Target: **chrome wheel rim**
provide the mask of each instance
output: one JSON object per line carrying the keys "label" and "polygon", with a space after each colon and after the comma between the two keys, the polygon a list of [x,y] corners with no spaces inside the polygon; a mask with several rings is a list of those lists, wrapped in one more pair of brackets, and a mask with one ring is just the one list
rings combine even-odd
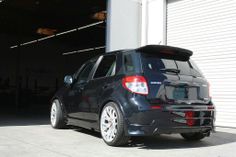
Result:
{"label": "chrome wheel rim", "polygon": [[51,112],[50,117],[52,126],[55,126],[56,122],[56,115],[57,109],[56,104],[54,101],[51,108]]}
{"label": "chrome wheel rim", "polygon": [[112,107],[111,106],[107,106],[103,111],[101,117],[100,124],[101,132],[103,139],[107,142],[111,142],[116,137],[118,128],[118,118],[116,110]]}

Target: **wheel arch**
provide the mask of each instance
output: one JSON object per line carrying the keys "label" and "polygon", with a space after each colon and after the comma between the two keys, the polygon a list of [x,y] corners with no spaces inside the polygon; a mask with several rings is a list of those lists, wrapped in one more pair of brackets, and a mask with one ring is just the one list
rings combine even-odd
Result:
{"label": "wheel arch", "polygon": [[56,96],[55,96],[51,99],[51,103],[50,108],[51,106],[53,102],[53,101],[58,100],[59,104],[61,107],[63,113],[64,113],[66,119],[67,117],[67,112],[65,106],[62,104],[64,104],[61,98],[62,97]]}
{"label": "wheel arch", "polygon": [[99,118],[100,120],[101,113],[105,105],[109,103],[110,102],[114,102],[116,105],[117,103],[117,105],[119,108],[123,116],[125,117],[124,110],[123,106],[121,105],[120,101],[114,98],[109,98],[105,100],[104,100],[101,104],[99,108]]}
{"label": "wheel arch", "polygon": [[114,102],[120,110],[124,119],[125,126],[124,124],[125,133],[127,133],[127,120],[125,114],[124,107],[122,105],[121,101],[120,101],[116,98],[111,97],[109,98],[108,98],[101,102],[99,109],[99,119],[98,123],[99,129],[100,131],[100,120],[102,111],[105,105],[109,103],[110,102]]}

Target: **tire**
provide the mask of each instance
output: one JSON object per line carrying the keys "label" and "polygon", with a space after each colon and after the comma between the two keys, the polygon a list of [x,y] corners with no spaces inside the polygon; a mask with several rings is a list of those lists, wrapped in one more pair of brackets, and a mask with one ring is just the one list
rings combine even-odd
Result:
{"label": "tire", "polygon": [[50,113],[50,118],[51,126],[56,129],[59,129],[66,128],[66,120],[64,114],[62,110],[61,104],[60,104],[59,100],[55,99],[52,103]]}
{"label": "tire", "polygon": [[190,141],[198,141],[206,137],[206,135],[202,133],[198,132],[199,133],[182,133],[181,135],[185,140]]}
{"label": "tire", "polygon": [[100,116],[100,131],[103,139],[106,144],[110,146],[119,146],[127,144],[130,137],[126,136],[125,137],[124,124],[124,119],[122,114],[117,104],[113,102],[110,102],[106,104],[103,109]]}

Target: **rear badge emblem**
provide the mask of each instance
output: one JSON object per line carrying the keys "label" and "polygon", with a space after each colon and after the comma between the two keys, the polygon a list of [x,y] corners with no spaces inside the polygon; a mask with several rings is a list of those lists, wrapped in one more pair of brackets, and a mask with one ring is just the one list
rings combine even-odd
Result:
{"label": "rear badge emblem", "polygon": [[163,83],[161,82],[150,82],[150,84],[155,85],[159,85]]}

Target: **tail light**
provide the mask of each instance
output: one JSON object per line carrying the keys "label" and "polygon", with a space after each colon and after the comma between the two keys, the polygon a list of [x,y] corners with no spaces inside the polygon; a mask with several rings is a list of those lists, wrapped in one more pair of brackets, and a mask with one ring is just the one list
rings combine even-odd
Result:
{"label": "tail light", "polygon": [[211,87],[209,81],[208,83],[208,88],[209,98],[212,98]]}
{"label": "tail light", "polygon": [[148,95],[148,87],[146,79],[142,76],[127,76],[122,79],[122,84],[124,88],[133,93],[144,95]]}

